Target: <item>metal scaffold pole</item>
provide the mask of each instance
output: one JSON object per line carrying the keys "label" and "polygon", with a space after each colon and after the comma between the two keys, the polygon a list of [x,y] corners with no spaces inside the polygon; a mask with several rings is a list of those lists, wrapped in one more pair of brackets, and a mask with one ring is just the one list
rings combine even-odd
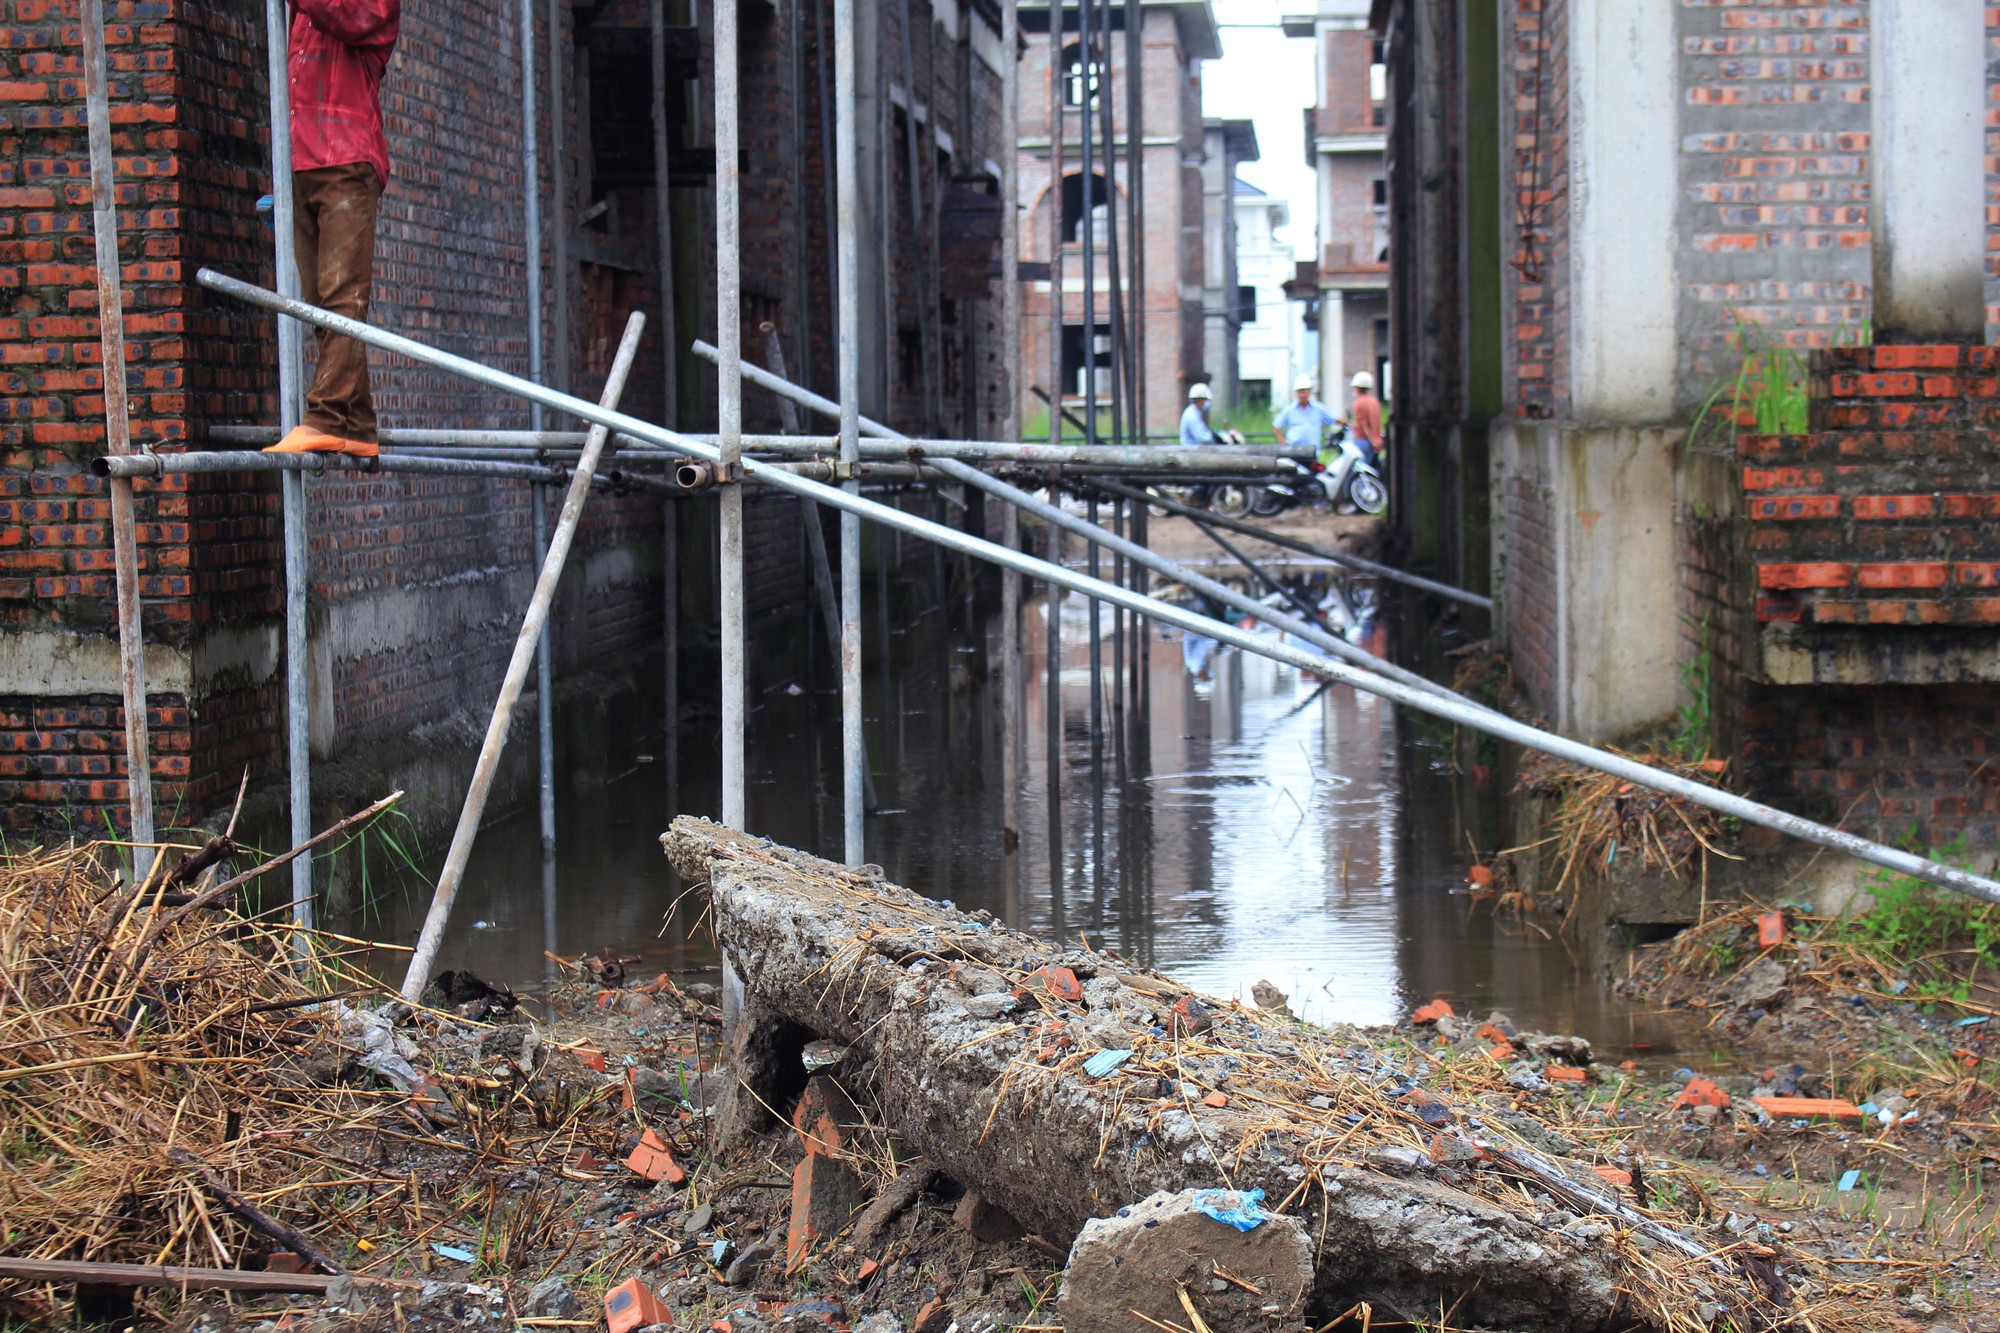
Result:
{"label": "metal scaffold pole", "polygon": [[[102,376],[108,454],[119,457],[132,453],[124,349],[124,323],[115,177],[109,115],[109,89],[102,0],[84,0],[83,36]],[[111,479],[110,489],[133,880],[145,882],[155,858],[147,705],[144,680],[144,646],[133,487],[128,479]]]}
{"label": "metal scaffold pole", "polygon": [[[525,682],[537,639],[548,620],[554,597],[590,491],[590,481],[609,433],[602,423],[594,427],[567,493],[520,630],[489,723],[438,883],[401,989],[404,999],[416,1001],[430,982],[445,929],[476,838],[511,723],[514,707]],[[616,407],[635,356],[646,320],[636,311],[630,317],[599,403],[608,410]]]}
{"label": "metal scaffold pole", "polygon": [[[1019,758],[1021,698],[1020,627],[1021,575],[1012,569],[1001,570],[1001,769],[1003,844],[1009,856],[1008,903],[1012,905],[1014,863],[1010,856],[1019,838]],[[1020,348],[1018,153],[1010,150],[1002,155],[1002,346]],[[1002,0],[1002,123],[1012,136],[1018,123],[1019,83],[1018,0]],[[1018,440],[1021,395],[1020,368],[1017,362],[1005,381],[1004,435]],[[1001,544],[1012,550],[1020,548],[1019,512],[1010,505],[1002,515]]]}
{"label": "metal scaffold pole", "polygon": [[[522,169],[524,208],[524,258],[529,378],[539,381],[544,378],[543,313],[543,238],[540,193],[539,132],[536,84],[534,0],[521,0]],[[545,861],[554,856],[555,836],[551,636],[544,626],[537,648],[536,663],[537,685],[538,809],[541,844]],[[546,495],[536,486],[530,498],[533,554],[538,566],[546,554],[547,539]],[[531,430],[544,430],[546,413],[540,404],[530,404]],[[550,34],[551,60],[555,58],[559,34],[552,23]],[[559,104],[551,112],[560,116]]]}
{"label": "metal scaffold pole", "polygon": [[[281,479],[285,592],[285,641],[290,835],[295,848],[311,839],[307,602],[308,584],[308,536],[303,472],[287,470]],[[281,295],[297,298],[299,287],[294,240],[294,200],[289,131],[288,21],[286,0],[266,0],[266,11],[276,288]],[[301,329],[291,320],[279,319],[277,333],[280,429],[285,433],[301,422],[303,403]],[[293,918],[297,925],[310,929],[314,919],[312,854],[308,849],[291,862]]]}
{"label": "metal scaffold pole", "polygon": [[[837,378],[839,398],[839,462],[850,470],[859,462],[859,242],[857,216],[859,200],[857,110],[857,18],[854,0],[833,0],[835,105],[837,330]],[[861,544],[860,517],[844,510],[840,518],[839,545],[840,617],[839,638],[842,714],[843,860],[857,867],[865,862],[863,805],[865,766],[863,728]],[[850,474],[842,485],[849,494],[858,496],[861,482]]]}
{"label": "metal scaffold pole", "polygon": [[[741,213],[739,14],[738,0],[718,0],[713,14],[714,44],[718,344],[721,350],[718,393],[720,549],[721,820],[728,827],[747,830],[745,728],[747,709],[741,411],[742,366],[740,217]],[[732,1033],[743,1004],[743,981],[727,957],[722,970],[724,1034]]]}
{"label": "metal scaffold pole", "polygon": [[[1144,596],[773,466],[745,460],[745,475],[789,494],[873,520],[880,525],[1132,610],[1159,623],[1194,633],[1430,715],[1474,729],[1948,889],[2000,904],[2000,882],[1818,823],[1622,755],[1552,733],[1458,699],[1432,695],[1373,671],[1211,618],[1199,611]],[[258,306],[283,313],[461,377],[550,406],[611,430],[622,431],[705,462],[719,462],[719,449],[607,407],[595,405],[482,364],[202,268],[195,277],[201,285]]]}
{"label": "metal scaffold pole", "polygon": [[[958,459],[936,458],[928,465],[944,476],[988,492],[1043,521],[1051,530],[1052,543],[1063,529],[1084,538],[1094,551],[1100,545],[1211,599],[1299,637],[1343,659],[1414,689],[1485,711],[1491,711],[1418,674],[1385,661],[1313,623],[1268,606],[1201,573],[1064,511],[1057,500],[1043,501]],[[750,366],[745,373],[748,380],[824,415],[833,410],[832,403],[767,371]],[[1086,479],[1086,486],[1143,503],[1145,494],[1095,477]],[[898,438],[890,428],[864,417],[859,425],[878,437]],[[713,350],[698,342],[696,353],[712,357]],[[1193,510],[1199,521],[1214,517]]]}
{"label": "metal scaffold pole", "polygon": [[722,822],[738,830],[747,827],[744,734],[746,710],[744,596],[743,492],[738,473],[741,460],[741,303],[738,0],[720,0],[714,11],[717,190],[716,201],[719,371],[718,416],[720,456],[721,642]]}

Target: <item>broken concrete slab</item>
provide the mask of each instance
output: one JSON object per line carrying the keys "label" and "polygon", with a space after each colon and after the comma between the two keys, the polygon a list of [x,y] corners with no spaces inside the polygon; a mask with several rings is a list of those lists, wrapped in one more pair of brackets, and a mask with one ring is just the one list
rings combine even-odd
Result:
{"label": "broken concrete slab", "polygon": [[1246,1231],[1217,1218],[1203,1207],[1205,1196],[1234,1192],[1185,1189],[1174,1193],[1161,1192],[1086,1225],[1071,1248],[1059,1306],[1065,1333],[1123,1333],[1151,1322],[1184,1326],[1194,1322],[1182,1301],[1187,1300],[1212,1333],[1261,1333],[1295,1320],[1314,1278],[1313,1245],[1305,1228],[1295,1217],[1267,1215]]}
{"label": "broken concrete slab", "polygon": [[[1089,1062],[1111,1055],[1089,1036],[1088,1021],[1099,1011],[1164,1011],[1187,989],[1104,953],[1054,949],[983,914],[964,914],[882,880],[688,816],[661,839],[677,868],[709,892],[718,941],[749,987],[746,1006],[770,1043],[786,1024],[795,1043],[813,1037],[849,1047],[841,1074],[855,1093],[868,1092],[884,1128],[949,1176],[1011,1213],[1030,1233],[1063,1245],[1104,1212],[1104,1202],[1207,1186],[1264,1190],[1313,1235],[1316,1266],[1307,1311],[1327,1319],[1361,1301],[1409,1319],[1455,1308],[1457,1321],[1536,1333],[1593,1333],[1632,1326],[1668,1327],[1693,1308],[1688,1285],[1659,1281],[1658,1266],[1636,1250],[1599,1246],[1544,1227],[1519,1203],[1523,1176],[1579,1199],[1691,1257],[1746,1310],[1764,1299],[1705,1234],[1682,1235],[1609,1199],[1586,1161],[1547,1156],[1478,1107],[1435,1096],[1405,1097],[1424,1082],[1373,1052],[1207,1000],[1216,1026],[1199,1040],[1213,1055],[1187,1060],[1186,1038],[1138,1031],[1117,1065],[1083,1077]],[[952,970],[967,962],[1013,978],[1066,970],[1079,980],[1080,999],[1035,989],[1036,1021],[998,1024],[969,1016]],[[1437,1171],[1394,1175],[1366,1162],[1369,1149],[1398,1145],[1443,1152]],[[760,1090],[773,1105],[789,1105],[793,1092]],[[1202,1104],[1226,1082],[1228,1106]],[[1324,1144],[1338,1140],[1344,1153],[1327,1163]],[[1636,1289],[1648,1304],[1635,1316]]]}

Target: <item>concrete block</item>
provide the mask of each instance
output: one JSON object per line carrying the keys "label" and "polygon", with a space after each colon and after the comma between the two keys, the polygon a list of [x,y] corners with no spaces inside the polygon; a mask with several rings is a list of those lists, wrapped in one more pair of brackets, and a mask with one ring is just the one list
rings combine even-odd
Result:
{"label": "concrete block", "polygon": [[[1312,1240],[1302,1224],[1290,1216],[1273,1216],[1246,1232],[1211,1217],[1195,1206],[1198,1191],[1160,1192],[1107,1218],[1094,1219],[1085,1226],[1071,1249],[1060,1302],[1061,1321],[1067,1333],[1124,1333],[1149,1321],[1186,1327],[1190,1321],[1179,1294],[1183,1288],[1212,1333],[1246,1333],[1284,1326],[1294,1318],[1313,1276]],[[1255,1289],[1254,1293],[1216,1275],[1219,1269]]]}

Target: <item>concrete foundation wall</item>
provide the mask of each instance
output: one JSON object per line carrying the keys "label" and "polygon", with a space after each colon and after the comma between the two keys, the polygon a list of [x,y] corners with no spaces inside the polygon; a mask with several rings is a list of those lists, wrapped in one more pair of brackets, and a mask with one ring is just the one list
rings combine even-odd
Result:
{"label": "concrete foundation wall", "polygon": [[1498,632],[1515,657],[1517,678],[1535,706],[1564,734],[1605,742],[1664,720],[1676,705],[1678,640],[1673,458],[1677,436],[1661,429],[1511,424],[1498,425],[1492,438],[1493,484],[1498,496],[1493,584],[1505,610]]}

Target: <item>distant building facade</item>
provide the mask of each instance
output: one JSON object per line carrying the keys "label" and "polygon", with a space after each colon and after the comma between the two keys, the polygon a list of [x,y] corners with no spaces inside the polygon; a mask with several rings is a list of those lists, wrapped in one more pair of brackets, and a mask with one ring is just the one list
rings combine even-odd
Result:
{"label": "distant building facade", "polygon": [[1306,345],[1302,304],[1288,299],[1284,286],[1295,277],[1296,263],[1292,247],[1277,234],[1291,221],[1287,203],[1240,179],[1235,184],[1238,347],[1237,358],[1237,389],[1240,403],[1246,414],[1259,404],[1271,408],[1286,402],[1293,382],[1300,373],[1317,373],[1312,351]]}
{"label": "distant building facade", "polygon": [[1201,167],[1203,197],[1201,242],[1203,339],[1200,377],[1210,383],[1222,420],[1241,429],[1238,363],[1240,335],[1244,321],[1238,265],[1237,211],[1235,207],[1236,171],[1240,163],[1258,161],[1259,152],[1252,121],[1210,118],[1204,122],[1204,156]]}
{"label": "distant building facade", "polygon": [[[1020,256],[1025,269],[1021,308],[1020,408],[1023,422],[1047,421],[1049,408],[1035,390],[1058,398],[1080,415],[1087,356],[1094,368],[1100,421],[1109,418],[1112,362],[1110,229],[1115,228],[1122,291],[1138,273],[1143,326],[1134,328],[1139,404],[1148,433],[1171,434],[1192,382],[1235,367],[1210,363],[1205,311],[1211,268],[1207,234],[1214,227],[1205,194],[1211,144],[1201,113],[1201,65],[1222,53],[1215,18],[1206,0],[1196,3],[1146,3],[1141,5],[1137,184],[1142,201],[1140,234],[1135,238],[1127,225],[1134,177],[1128,143],[1133,135],[1125,6],[1104,8],[1110,32],[1099,36],[1109,74],[1113,152],[1106,172],[1098,80],[1082,58],[1077,7],[1023,4],[1018,11],[1023,42],[1017,131]],[[1083,230],[1088,208],[1093,236],[1094,327],[1086,327]],[[1083,171],[1083,113],[1090,110],[1094,158],[1088,182]],[[1225,194],[1216,211],[1226,220],[1230,214]]]}
{"label": "distant building facade", "polygon": [[1368,0],[1320,0],[1316,11],[1282,20],[1286,34],[1315,42],[1315,105],[1305,113],[1306,160],[1316,173],[1317,245],[1314,257],[1317,296],[1311,316],[1318,343],[1317,375],[1330,401],[1358,371],[1374,373],[1387,394],[1394,387],[1389,369],[1389,204],[1386,159],[1386,82],[1381,45],[1368,25]]}

